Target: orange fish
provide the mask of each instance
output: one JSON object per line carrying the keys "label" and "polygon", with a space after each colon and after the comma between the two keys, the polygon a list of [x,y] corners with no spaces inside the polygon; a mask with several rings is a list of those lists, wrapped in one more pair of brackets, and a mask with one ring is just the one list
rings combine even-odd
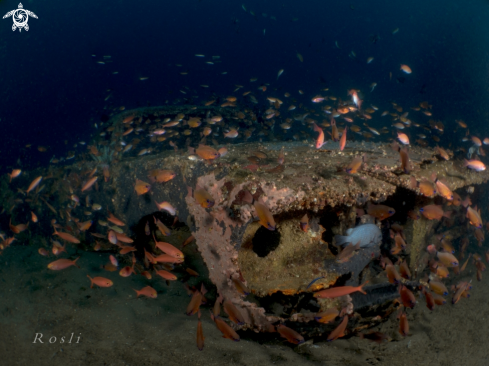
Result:
{"label": "orange fish", "polygon": [[487,168],[486,167],[481,161],[477,160],[465,160],[464,158],[464,166],[477,171],[483,171]]}
{"label": "orange fish", "polygon": [[435,179],[435,183],[437,187],[438,193],[443,197],[449,201],[452,201],[454,197],[452,191],[442,182],[437,179]]}
{"label": "orange fish", "polygon": [[149,286],[147,286],[139,290],[132,289],[136,292],[138,298],[141,295],[154,299],[157,298],[157,291],[153,288]]}
{"label": "orange fish", "polygon": [[416,301],[414,294],[403,284],[399,284],[399,291],[401,299],[402,302],[405,307],[414,308]]}
{"label": "orange fish", "polygon": [[341,322],[329,335],[327,339],[327,341],[332,341],[344,336],[348,321],[348,316],[344,316]]}
{"label": "orange fish", "polygon": [[49,256],[49,252],[44,248],[39,248],[38,253],[41,255],[45,256]]}
{"label": "orange fish", "polygon": [[127,266],[126,266],[119,271],[119,275],[123,277],[129,277],[132,273],[136,274],[133,267]]}
{"label": "orange fish", "polygon": [[448,154],[443,148],[436,146],[436,148],[438,155],[442,157],[445,160],[449,160],[449,156]]}
{"label": "orange fish", "polygon": [[411,74],[412,72],[411,68],[407,65],[401,64],[400,66],[400,70],[406,73],[407,74]]}
{"label": "orange fish", "polygon": [[407,149],[408,148],[401,148],[397,142],[392,143],[392,148],[396,151],[398,151],[400,155],[401,165],[402,169],[405,174],[409,174],[409,172],[411,169],[411,167],[409,159],[409,155]]}
{"label": "orange fish", "polygon": [[267,206],[259,202],[255,202],[254,205],[256,212],[257,216],[259,217],[259,221],[261,225],[269,230],[274,231],[276,227],[276,225],[272,215],[269,210]]}
{"label": "orange fish", "polygon": [[480,209],[478,213],[476,206],[476,209],[472,209],[470,206],[467,208],[467,212],[466,216],[469,220],[470,224],[476,227],[477,228],[482,228],[482,220],[480,216]]}
{"label": "orange fish", "polygon": [[401,281],[401,277],[394,266],[395,265],[389,264],[388,263],[385,267],[386,274],[390,283],[395,284],[399,283]]}
{"label": "orange fish", "polygon": [[345,128],[342,134],[340,141],[339,148],[340,146],[340,151],[343,151],[345,147],[346,143],[347,128],[345,125]]}
{"label": "orange fish", "polygon": [[194,197],[197,202],[204,208],[210,208],[214,206],[215,202],[215,201],[211,195],[204,189],[196,189],[194,193]]}
{"label": "orange fish", "polygon": [[434,183],[427,179],[422,179],[417,185],[420,191],[424,196],[429,197],[433,197],[436,193],[436,187]]}
{"label": "orange fish", "polygon": [[21,174],[22,170],[20,169],[13,169],[11,173],[8,174],[10,179],[9,182],[13,181],[11,180],[17,177]]}
{"label": "orange fish", "polygon": [[223,307],[224,311],[228,314],[230,320],[239,325],[245,324],[244,323],[244,319],[241,313],[240,312],[232,302],[226,299],[223,303]]}
{"label": "orange fish", "polygon": [[317,313],[314,317],[315,320],[321,323],[326,324],[330,322],[335,319],[339,315],[339,311],[335,308],[331,308],[323,312]]}
{"label": "orange fish", "polygon": [[138,179],[136,180],[135,189],[137,195],[141,195],[145,194],[150,191],[151,185]]}
{"label": "orange fish", "polygon": [[71,266],[75,266],[79,268],[80,268],[76,263],[76,262],[79,258],[79,257],[74,260],[64,259],[59,259],[55,261],[48,264],[47,268],[53,270],[62,270],[67,268]]}
{"label": "orange fish", "polygon": [[365,163],[365,155],[361,156],[359,156],[355,157],[351,163],[345,168],[346,173],[351,174],[356,174],[361,166],[364,161]]}
{"label": "orange fish", "polygon": [[165,253],[169,255],[177,258],[184,259],[184,255],[181,251],[171,244],[164,242],[160,242],[156,241],[156,239],[153,234],[153,237],[155,242],[155,246]]}
{"label": "orange fish", "polygon": [[55,227],[54,230],[56,231],[51,235],[56,235],[60,237],[60,238],[64,240],[75,244],[79,244],[80,242],[80,240],[70,234],[62,232],[58,232]]}
{"label": "orange fish", "polygon": [[35,223],[39,222],[38,221],[38,218],[35,213],[31,211],[31,221]]}
{"label": "orange fish", "polygon": [[429,220],[441,220],[442,218],[443,217],[450,218],[452,212],[450,211],[444,212],[441,206],[442,205],[436,205],[432,204],[419,209],[420,212]]}
{"label": "orange fish", "polygon": [[319,149],[326,143],[324,140],[324,134],[323,130],[314,123],[313,125],[314,127],[314,131],[319,133],[318,137],[316,141],[316,148]]}
{"label": "orange fish", "polygon": [[84,231],[88,230],[91,226],[92,225],[92,221],[90,220],[82,223],[77,223],[78,225],[78,227],[80,231]]}
{"label": "orange fish", "polygon": [[120,249],[121,249],[119,253],[122,255],[124,255],[128,253],[133,252],[137,250],[137,248],[130,246],[126,246],[120,245]]}
{"label": "orange fish", "polygon": [[334,118],[331,118],[331,124],[332,130],[331,135],[332,139],[334,142],[338,142],[340,140],[339,135],[338,129],[336,125],[336,122]]}
{"label": "orange fish", "polygon": [[187,307],[186,314],[189,316],[196,314],[199,310],[203,297],[206,292],[206,291],[203,284],[201,286],[201,290],[195,290],[193,293],[191,300],[188,305]]}
{"label": "orange fish", "polygon": [[251,293],[249,289],[246,287],[242,281],[233,278],[232,280],[235,286],[235,287],[239,293],[246,296],[250,294]]}
{"label": "orange fish", "polygon": [[158,203],[156,200],[155,202],[159,210],[164,210],[171,214],[173,216],[175,216],[176,212],[175,208],[168,202],[164,201],[165,202]]}
{"label": "orange fish", "polygon": [[116,235],[117,241],[119,241],[125,243],[132,243],[135,241],[127,236],[127,235],[115,232],[115,237]]}
{"label": "orange fish", "polygon": [[301,344],[305,342],[304,337],[294,330],[282,324],[278,324],[276,327],[277,331],[280,335],[281,337],[285,338],[289,342],[295,344]]}
{"label": "orange fish", "polygon": [[203,145],[199,145],[199,146],[195,151],[196,154],[203,159],[208,160],[213,160],[220,157],[220,155],[218,151],[213,148],[209,146]]}
{"label": "orange fish", "polygon": [[113,223],[114,224],[118,226],[125,226],[125,223],[120,220],[113,215],[113,214],[109,212],[109,217],[107,219],[108,221]]}
{"label": "orange fish", "polygon": [[159,270],[155,272],[157,274],[166,280],[177,280],[177,276],[172,273],[165,270]]}
{"label": "orange fish", "polygon": [[162,170],[157,169],[150,171],[149,175],[150,179],[159,183],[164,183],[169,181],[173,179],[176,175],[174,171],[170,170]]}
{"label": "orange fish", "polygon": [[226,338],[237,342],[237,341],[241,340],[238,334],[219,316],[214,316],[214,315],[211,311],[211,317],[214,322],[223,335],[223,338]]}
{"label": "orange fish", "polygon": [[405,145],[409,145],[410,141],[409,142],[409,137],[405,134],[397,131],[398,139],[401,143]]}
{"label": "orange fish", "polygon": [[11,231],[16,234],[20,233],[24,231],[28,228],[29,223],[25,224],[12,225],[11,222],[11,217],[10,219],[9,226]]}
{"label": "orange fish", "polygon": [[356,287],[352,286],[345,286],[325,289],[314,293],[314,297],[319,298],[334,298],[344,296],[358,291],[364,294],[366,294],[366,293],[363,289],[363,287],[368,281],[363,284],[359,286]]}
{"label": "orange fish", "polygon": [[405,312],[401,312],[401,313],[399,316],[399,333],[403,336],[407,336],[409,332],[409,325],[407,319],[406,313]]}
{"label": "orange fish", "polygon": [[91,188],[95,183],[97,181],[98,177],[95,176],[87,181],[83,186],[81,190],[83,192]]}
{"label": "orange fish", "polygon": [[162,234],[162,235],[166,236],[170,236],[171,234],[171,230],[163,224],[160,220],[153,216],[155,224],[158,228],[158,229]]}
{"label": "orange fish", "polygon": [[444,296],[448,295],[448,291],[446,287],[441,281],[434,279],[430,279],[429,281],[430,289],[435,293],[439,295]]}
{"label": "orange fish", "polygon": [[115,245],[117,245],[117,238],[116,233],[112,230],[111,229],[108,233],[108,238],[109,242]]}
{"label": "orange fish", "polygon": [[100,287],[111,287],[113,284],[114,283],[110,280],[106,278],[100,277],[96,277],[92,278],[88,275],[86,276],[91,280],[91,284],[90,288],[94,288],[93,287],[94,284]]}
{"label": "orange fish", "polygon": [[161,263],[183,263],[184,259],[175,257],[167,254],[163,254],[154,258],[155,261]]}
{"label": "orange fish", "polygon": [[27,190],[26,193],[27,194],[38,186],[42,179],[42,176],[39,176],[32,181]]}
{"label": "orange fish", "polygon": [[367,208],[367,214],[376,218],[382,221],[383,220],[395,214],[395,209],[384,205],[379,205],[369,204]]}

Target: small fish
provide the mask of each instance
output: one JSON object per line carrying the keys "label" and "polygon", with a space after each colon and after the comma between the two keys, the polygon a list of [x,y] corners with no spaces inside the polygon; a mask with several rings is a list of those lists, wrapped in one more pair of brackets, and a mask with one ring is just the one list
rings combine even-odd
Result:
{"label": "small fish", "polygon": [[376,218],[380,220],[381,221],[395,214],[395,209],[384,205],[376,205],[369,203],[368,207],[367,208],[367,214]]}
{"label": "small fish", "polygon": [[314,123],[314,131],[318,132],[319,133],[318,137],[316,141],[316,149],[320,149],[326,142],[324,140],[324,134],[323,130]]}
{"label": "small fish", "polygon": [[240,325],[244,324],[244,319],[241,313],[231,301],[226,299],[223,303],[223,308],[227,315],[228,314],[230,320],[234,322],[235,324]]}
{"label": "small fish", "polygon": [[109,218],[108,216],[107,220],[118,226],[125,226],[125,223],[119,219],[115,217],[112,213],[109,212]]}
{"label": "small fish", "polygon": [[76,263],[76,262],[79,258],[79,257],[74,260],[64,259],[59,259],[55,261],[48,264],[47,268],[53,270],[62,270],[67,268],[71,266],[77,266],[75,267],[80,268]]}
{"label": "small fish", "polygon": [[285,69],[282,69],[278,71],[277,79],[277,81],[279,77],[283,74],[284,70]]}
{"label": "small fish", "polygon": [[331,134],[332,139],[334,142],[338,142],[340,138],[339,137],[339,133],[336,124],[336,120],[335,122],[334,118],[331,118],[331,125],[332,129]]}
{"label": "small fish", "polygon": [[181,251],[171,244],[164,242],[160,242],[156,241],[156,239],[153,234],[153,237],[155,242],[155,246],[163,252],[169,255],[177,258],[184,259],[184,255]]}
{"label": "small fish", "polygon": [[100,287],[109,287],[113,286],[113,282],[110,280],[106,278],[102,277],[96,277],[92,278],[88,275],[86,276],[91,280],[91,284],[90,289],[91,287],[92,289],[94,284]]}
{"label": "small fish", "polygon": [[290,343],[299,345],[305,342],[304,337],[294,330],[282,324],[278,324],[276,327],[278,333]]}
{"label": "small fish", "polygon": [[136,180],[135,189],[137,195],[143,195],[150,191],[151,185],[138,179]]}
{"label": "small fish", "polygon": [[348,316],[345,315],[342,320],[340,324],[328,335],[327,340],[328,342],[331,341],[335,340],[344,336],[345,335],[345,331],[348,323]]}
{"label": "small fish", "polygon": [[467,167],[476,171],[483,171],[487,168],[486,167],[481,161],[477,160],[465,160],[464,158],[464,167]]}
{"label": "small fish", "polygon": [[325,324],[326,324],[332,321],[338,316],[339,316],[339,311],[334,308],[330,308],[332,309],[327,309],[326,311],[318,313],[314,316],[314,319],[318,322]]}
{"label": "small fish", "polygon": [[429,220],[441,220],[443,216],[444,217],[449,218],[451,217],[451,211],[444,212],[441,206],[432,204],[433,205],[428,205],[421,208],[419,210],[423,215],[423,216]]}
{"label": "small fish", "polygon": [[213,198],[205,189],[201,188],[200,189],[196,189],[194,193],[194,199],[204,208],[210,208],[214,206],[215,202]]}
{"label": "small fish", "polygon": [[58,232],[55,227],[55,232],[51,235],[56,235],[60,237],[60,238],[64,240],[75,244],[79,244],[80,242],[80,240],[70,234],[62,232]]}
{"label": "small fish", "polygon": [[203,284],[201,286],[201,290],[195,290],[192,295],[192,297],[188,305],[186,311],[187,316],[191,316],[197,313],[198,313],[203,297],[206,292],[206,291]]}
{"label": "small fish", "polygon": [[410,143],[409,138],[406,134],[399,132],[397,132],[398,138],[401,143],[405,145],[409,145]]}
{"label": "small fish", "polygon": [[205,338],[203,334],[203,330],[202,323],[200,319],[200,310],[198,313],[197,333],[197,348],[201,351],[203,350],[204,346],[204,342]]}
{"label": "small fish", "polygon": [[477,211],[477,207],[476,209],[472,209],[470,206],[467,208],[467,212],[466,216],[469,220],[470,224],[476,227],[477,228],[482,228],[482,220],[480,216],[480,212]]}
{"label": "small fish", "polygon": [[[171,230],[158,219],[154,216],[153,215],[155,225],[157,226],[159,231],[165,236],[170,236],[171,234]],[[156,240],[155,241],[156,243]]]}
{"label": "small fish", "polygon": [[7,174],[9,175],[9,182],[13,181],[11,180],[17,177],[21,174],[22,170],[20,169],[13,169],[11,173]]}
{"label": "small fish", "polygon": [[254,205],[256,213],[259,218],[259,221],[261,225],[269,230],[273,231],[276,229],[276,225],[272,215],[269,210],[267,206],[259,202],[255,202]]}
{"label": "small fish", "polygon": [[235,286],[236,290],[241,294],[246,296],[250,294],[251,293],[247,287],[245,286],[243,282],[238,279],[234,279],[233,277],[232,281]]}
{"label": "small fish", "polygon": [[175,216],[176,212],[175,208],[168,202],[164,201],[165,202],[158,203],[156,200],[155,202],[159,210],[164,210],[171,214],[173,216]]}
{"label": "small fish", "polygon": [[368,281],[361,285],[356,287],[352,286],[345,286],[330,288],[316,292],[314,295],[315,298],[335,298],[343,296],[348,295],[355,292],[360,292],[364,294],[366,294],[366,293],[363,289],[363,287]]}
{"label": "small fish", "polygon": [[399,316],[399,333],[403,336],[407,336],[409,333],[409,326],[406,313],[405,312],[401,312],[401,313]]}
{"label": "small fish", "polygon": [[343,151],[345,147],[346,143],[347,129],[346,125],[345,127],[341,137],[339,145],[340,149],[340,151]]}
{"label": "small fish", "polygon": [[336,262],[339,263],[346,263],[354,255],[356,251],[360,249],[360,243],[359,241],[356,245],[350,244],[351,245],[346,245],[344,249],[336,256]]}
{"label": "small fish", "polygon": [[42,176],[38,176],[40,177],[35,178],[31,183],[26,191],[26,195],[27,194],[34,189],[39,185],[43,177]]}
{"label": "small fish", "polygon": [[159,183],[165,183],[171,180],[176,176],[175,172],[171,170],[166,170],[156,169],[149,172],[149,178]]}
{"label": "small fish", "polygon": [[145,296],[153,299],[157,298],[157,291],[153,288],[149,286],[147,286],[139,290],[133,289],[136,293],[138,298],[140,296]]}
{"label": "small fish", "polygon": [[400,69],[402,71],[407,74],[411,74],[412,72],[411,68],[407,65],[401,64]]}
{"label": "small fish", "polygon": [[362,163],[364,163],[366,159],[365,155],[361,155],[363,156],[358,156],[354,158],[352,162],[345,168],[346,173],[351,174],[356,174],[361,167],[362,165]]}
{"label": "small fish", "polygon": [[155,272],[157,273],[156,274],[162,277],[163,279],[173,281],[173,280],[177,280],[177,276],[170,272],[165,270],[159,270]]}
{"label": "small fish", "polygon": [[236,138],[238,135],[238,130],[234,128],[231,128],[228,132],[224,133],[224,137],[229,138]]}
{"label": "small fish", "polygon": [[95,176],[88,180],[83,186],[81,190],[83,192],[89,189],[94,185],[98,178],[98,177]]}
{"label": "small fish", "polygon": [[44,248],[39,248],[38,253],[41,255],[45,256],[49,256],[49,252]]}

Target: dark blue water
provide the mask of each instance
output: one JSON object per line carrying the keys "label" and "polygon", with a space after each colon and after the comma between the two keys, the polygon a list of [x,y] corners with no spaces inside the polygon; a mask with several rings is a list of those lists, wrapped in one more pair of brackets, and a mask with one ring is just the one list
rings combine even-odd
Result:
{"label": "dark blue water", "polygon": [[[411,1],[407,2],[375,1],[328,2],[322,1],[253,1],[235,2],[186,0],[169,2],[89,1],[30,1],[22,4],[40,18],[29,20],[30,31],[12,32],[12,17],[0,21],[0,169],[4,171],[14,166],[27,169],[46,164],[53,156],[62,157],[80,140],[89,141],[92,134],[101,132],[93,127],[104,114],[109,115],[115,108],[180,103],[202,103],[214,93],[219,96],[233,95],[240,96],[243,91],[252,90],[258,97],[263,94],[256,89],[263,83],[270,84],[260,101],[265,104],[265,95],[282,97],[286,91],[309,107],[311,98],[327,86],[334,95],[347,99],[347,89],[359,89],[364,93],[365,105],[375,104],[382,110],[389,109],[391,100],[401,104],[406,109],[425,100],[433,105],[433,117],[444,122],[448,133],[455,126],[455,118],[470,122],[469,129],[482,137],[487,134],[486,121],[489,117],[488,88],[489,3],[484,1]],[[0,15],[17,8],[17,1],[0,1]],[[409,65],[414,72],[406,76],[399,69],[400,63]],[[457,144],[456,135],[448,134],[443,142]],[[382,127],[386,123],[378,119],[372,121],[371,126]],[[220,63],[206,64],[215,55],[220,56]],[[110,55],[112,62],[100,65],[104,55]],[[369,86],[373,81],[378,84],[374,92],[369,94]],[[37,151],[38,144],[49,148],[43,153]],[[239,92],[233,93],[236,84],[245,86]],[[365,62],[368,57],[376,58],[370,65]],[[277,81],[277,71],[286,70]],[[258,77],[258,82],[250,83],[250,77]],[[380,37],[375,44],[371,40],[373,35]],[[298,61],[297,52],[303,56],[304,62]],[[196,58],[194,54],[204,54],[206,58]],[[79,146],[77,151],[85,151],[86,146]],[[348,57],[353,50],[357,58]],[[150,77],[143,82],[139,77]]]}

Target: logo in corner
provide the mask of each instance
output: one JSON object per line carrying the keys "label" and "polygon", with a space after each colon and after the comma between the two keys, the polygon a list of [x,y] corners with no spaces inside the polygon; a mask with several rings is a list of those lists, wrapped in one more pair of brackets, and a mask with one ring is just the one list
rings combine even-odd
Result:
{"label": "logo in corner", "polygon": [[9,12],[3,16],[3,19],[7,18],[11,16],[12,16],[13,20],[13,24],[12,29],[14,31],[18,28],[20,33],[23,27],[27,32],[29,29],[29,27],[27,23],[28,21],[29,16],[38,19],[37,15],[32,12],[28,10],[23,9],[23,5],[19,2],[18,8]]}

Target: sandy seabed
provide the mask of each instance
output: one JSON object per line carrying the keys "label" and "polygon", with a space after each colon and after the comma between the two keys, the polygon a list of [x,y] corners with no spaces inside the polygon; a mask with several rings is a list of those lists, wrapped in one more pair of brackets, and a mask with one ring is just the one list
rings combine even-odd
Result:
{"label": "sandy seabed", "polygon": [[[138,366],[161,365],[384,365],[476,366],[489,365],[489,291],[487,278],[477,283],[473,267],[467,269],[462,279],[474,279],[470,299],[462,299],[455,305],[439,306],[432,313],[426,308],[424,299],[419,299],[415,309],[409,312],[410,335],[404,339],[397,334],[398,322],[395,315],[374,329],[388,334],[393,340],[380,345],[354,337],[328,342],[309,343],[298,347],[283,341],[277,336],[276,340],[260,344],[248,337],[243,337],[239,343],[223,338],[211,320],[207,308],[203,309],[202,319],[205,337],[205,348],[200,352],[196,346],[197,316],[189,317],[184,314],[189,299],[181,283],[173,282],[168,287],[162,279],[147,280],[142,276],[120,277],[118,272],[101,271],[100,266],[107,262],[108,253],[82,253],[78,262],[81,268],[71,267],[62,271],[51,271],[45,266],[55,258],[41,257],[33,247],[11,246],[0,256],[0,365],[51,365],[123,365]],[[87,273],[92,276],[104,276],[114,281],[114,287],[90,289]],[[158,299],[137,298],[133,288],[138,289],[149,284],[158,291]],[[42,333],[44,343],[33,343],[37,333]],[[72,344],[68,342],[73,332]],[[65,343],[59,343],[64,335]]]}

